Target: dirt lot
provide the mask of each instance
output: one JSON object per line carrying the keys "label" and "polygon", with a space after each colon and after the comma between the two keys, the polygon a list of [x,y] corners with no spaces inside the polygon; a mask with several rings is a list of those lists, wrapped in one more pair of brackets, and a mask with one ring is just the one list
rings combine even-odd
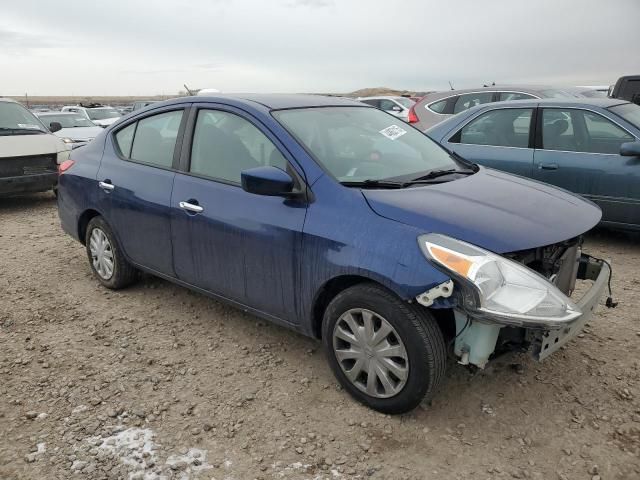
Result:
{"label": "dirt lot", "polygon": [[614,289],[620,304],[615,310],[602,309],[583,335],[542,365],[521,354],[499,358],[488,370],[474,373],[452,363],[443,389],[431,405],[424,405],[408,416],[389,417],[357,405],[336,384],[318,343],[161,280],[147,277],[135,286],[120,292],[106,291],[91,276],[83,248],[61,232],[51,194],[0,200],[0,479],[130,478],[165,479],[431,479],[640,479],[640,243],[637,236],[601,231],[589,235],[587,251],[613,259]]}

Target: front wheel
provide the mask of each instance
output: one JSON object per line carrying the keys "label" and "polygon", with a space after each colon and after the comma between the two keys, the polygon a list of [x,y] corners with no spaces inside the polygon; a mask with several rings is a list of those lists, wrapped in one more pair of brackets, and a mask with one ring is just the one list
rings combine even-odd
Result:
{"label": "front wheel", "polygon": [[426,309],[407,304],[385,289],[375,284],[360,284],[346,290],[337,295],[326,309],[323,320],[323,342],[332,370],[341,384],[351,395],[364,404],[383,413],[396,414],[408,412],[418,406],[422,400],[433,395],[444,376],[446,367],[446,350],[443,335],[435,320]]}
{"label": "front wheel", "polygon": [[101,216],[97,216],[91,219],[87,227],[85,241],[87,253],[91,268],[94,274],[101,284],[111,289],[118,289],[123,288],[134,282],[137,277],[137,271],[126,259],[123,252],[116,239],[110,227]]}

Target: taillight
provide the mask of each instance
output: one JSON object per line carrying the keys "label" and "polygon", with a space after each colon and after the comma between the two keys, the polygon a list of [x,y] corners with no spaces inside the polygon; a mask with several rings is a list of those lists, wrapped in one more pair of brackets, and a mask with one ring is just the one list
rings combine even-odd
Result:
{"label": "taillight", "polygon": [[69,159],[61,163],[58,167],[58,174],[62,174],[71,168],[75,163],[73,160]]}
{"label": "taillight", "polygon": [[411,123],[415,123],[419,122],[418,116],[416,115],[415,110],[415,103],[414,105],[410,107],[410,109],[408,113],[408,122]]}

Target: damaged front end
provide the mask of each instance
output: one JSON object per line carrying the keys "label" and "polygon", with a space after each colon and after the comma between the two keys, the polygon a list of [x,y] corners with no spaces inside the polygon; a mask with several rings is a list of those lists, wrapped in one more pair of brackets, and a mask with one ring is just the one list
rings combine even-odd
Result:
{"label": "damaged front end", "polygon": [[[592,315],[607,287],[611,272],[608,262],[583,254],[581,237],[572,239],[548,246],[500,255],[489,252],[473,245],[440,235],[422,235],[419,240],[421,248],[429,260],[451,276],[451,281],[441,284],[415,298],[424,306],[441,306],[444,300],[453,307],[456,326],[454,352],[462,364],[473,364],[483,369],[489,358],[505,351],[529,350],[537,360],[542,360],[560,348],[580,332]],[[575,289],[577,280],[593,280],[593,284],[576,304],[569,298]]]}

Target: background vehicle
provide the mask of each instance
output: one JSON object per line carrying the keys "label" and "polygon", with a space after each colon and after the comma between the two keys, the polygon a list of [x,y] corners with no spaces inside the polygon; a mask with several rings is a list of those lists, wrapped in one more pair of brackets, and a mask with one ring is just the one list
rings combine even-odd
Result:
{"label": "background vehicle", "polygon": [[[601,213],[596,206],[568,192],[469,164],[452,156],[425,135],[381,111],[351,100],[317,96],[275,95],[246,95],[234,97],[188,97],[156,104],[107,129],[60,167],[59,214],[64,231],[85,244],[89,262],[97,279],[108,288],[122,288],[135,280],[137,268],[230,303],[323,341],[331,367],[342,385],[357,399],[377,410],[395,414],[415,408],[425,395],[433,395],[445,374],[448,342],[462,363],[484,367],[494,350],[531,346],[534,357],[544,359],[580,332],[603,293],[609,272],[607,265],[580,253],[580,235],[598,223]],[[579,261],[595,284],[576,305],[568,298],[576,279]]]}
{"label": "background vehicle", "polygon": [[413,100],[407,97],[397,96],[372,96],[370,97],[361,97],[357,99],[359,101],[375,107],[397,117],[401,118],[405,121],[408,121],[409,115],[409,111],[415,103]]}
{"label": "background vehicle", "polygon": [[472,89],[438,92],[426,95],[414,107],[415,117],[411,122],[417,128],[423,131],[456,114],[478,105],[500,101],[510,101],[541,98],[574,98],[584,96],[572,87],[531,86],[521,85],[494,86]]}
{"label": "background vehicle", "polygon": [[63,112],[70,112],[83,114],[96,125],[103,127],[109,126],[118,120],[122,116],[115,108],[98,104],[92,104],[85,106],[81,105],[74,106],[65,106],[60,110]]}
{"label": "background vehicle", "polygon": [[143,101],[138,101],[134,102],[132,106],[131,111],[135,111],[143,108],[154,103],[155,103],[159,102],[155,100],[141,100]]}
{"label": "background vehicle", "polygon": [[437,125],[425,133],[432,138],[467,160],[548,183],[582,195],[597,203],[602,208],[604,225],[640,230],[640,106],[614,99],[585,99],[579,100],[543,100],[493,103],[474,108]]}
{"label": "background vehicle", "polygon": [[624,76],[619,78],[611,91],[610,97],[628,101],[640,105],[640,75],[634,75],[630,76]]}
{"label": "background vehicle", "polygon": [[69,144],[74,148],[85,144],[97,136],[103,129],[97,126],[83,115],[79,113],[67,112],[47,112],[35,114],[43,124],[64,141]]}
{"label": "background vehicle", "polygon": [[606,98],[610,89],[610,86],[597,86],[579,86],[575,87],[580,95],[589,98]]}
{"label": "background vehicle", "polygon": [[10,99],[0,98],[0,195],[6,195],[50,190],[55,188],[58,178],[57,165],[68,158],[68,150],[63,141],[50,133],[32,113],[20,104]]}

